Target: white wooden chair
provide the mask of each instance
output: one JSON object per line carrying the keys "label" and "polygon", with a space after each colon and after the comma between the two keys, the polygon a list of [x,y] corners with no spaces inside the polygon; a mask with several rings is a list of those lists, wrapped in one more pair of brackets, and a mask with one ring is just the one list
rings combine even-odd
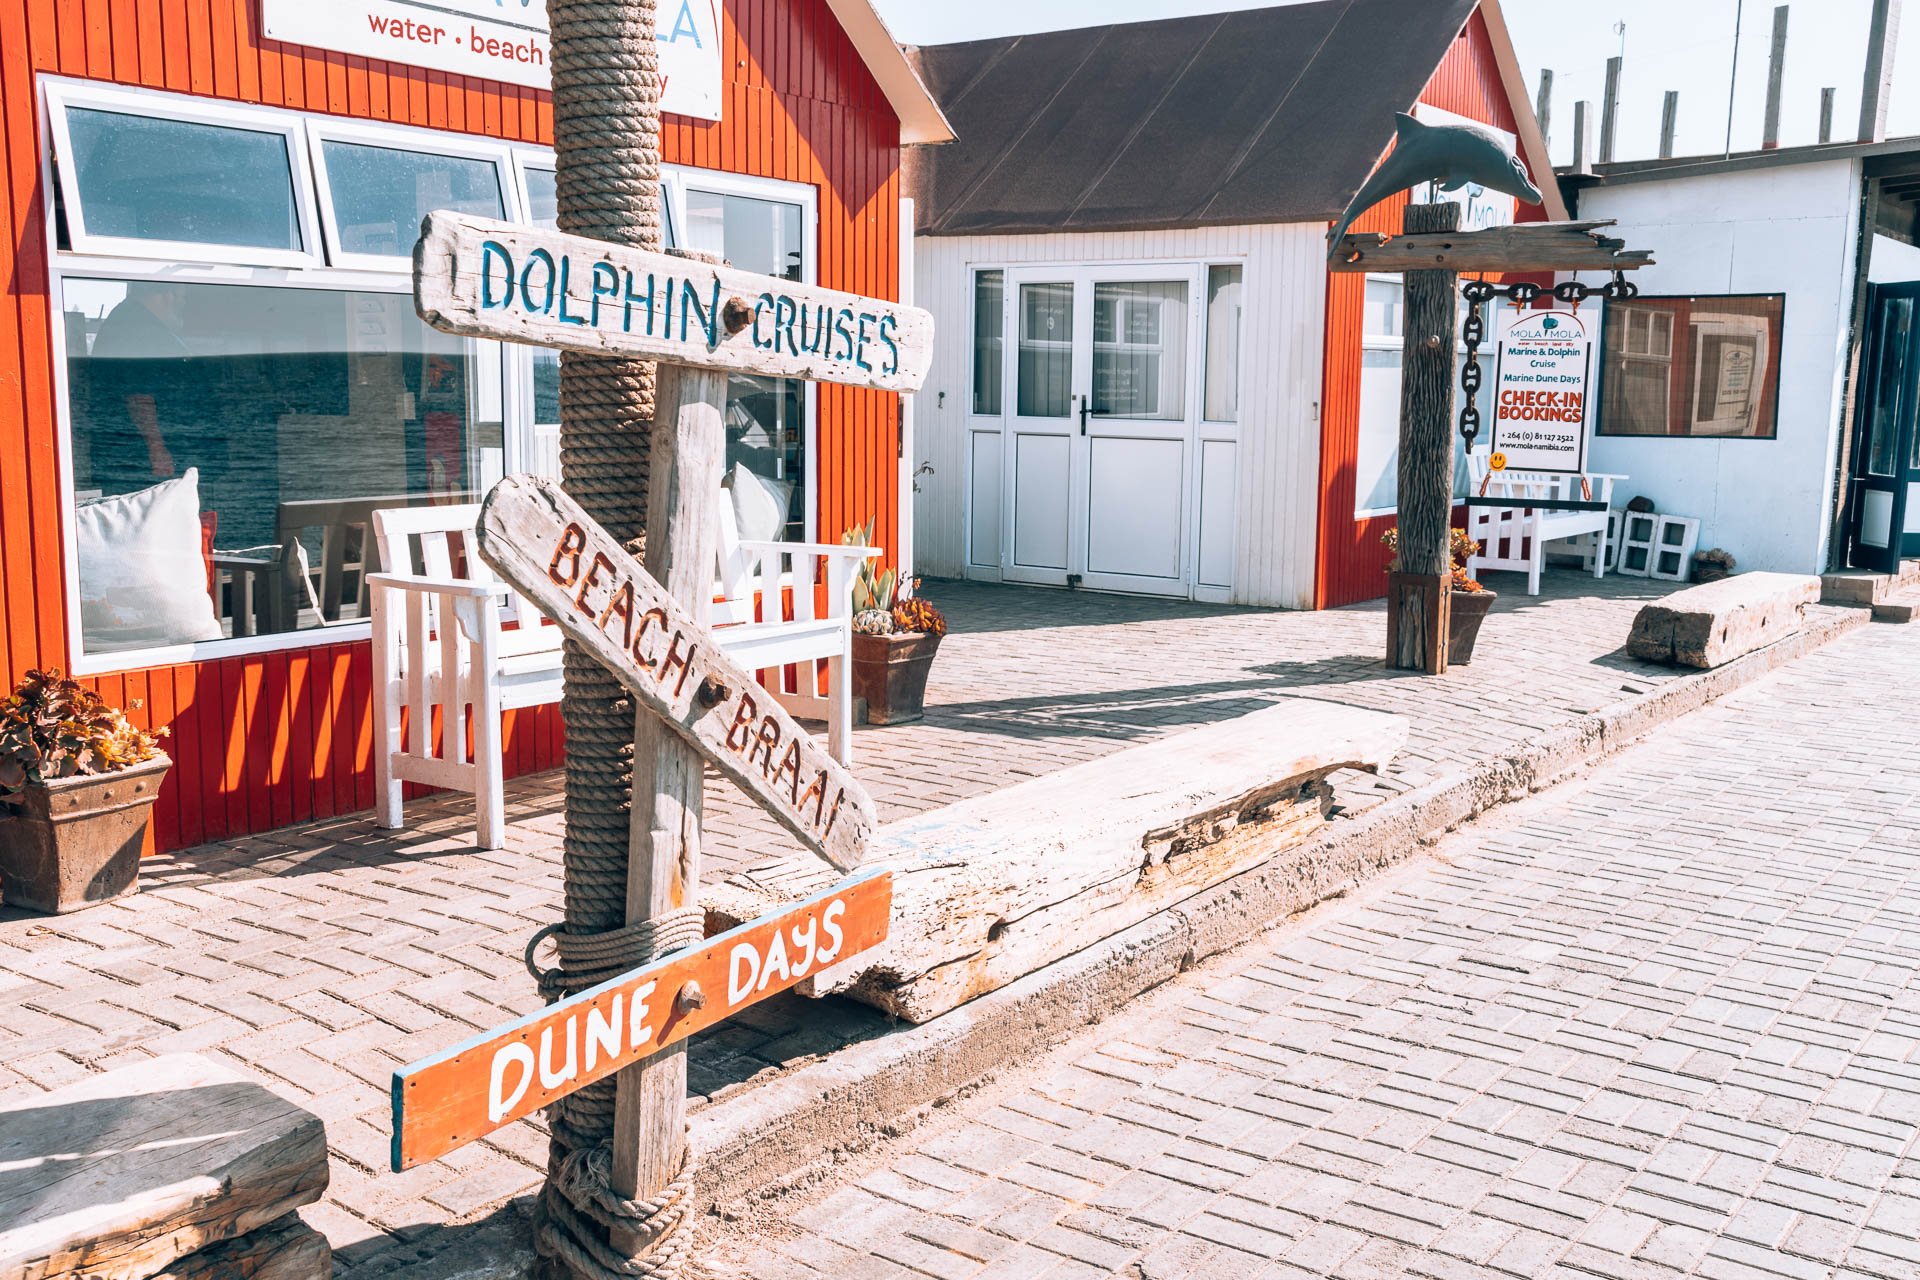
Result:
{"label": "white wooden chair", "polygon": [[[1482,549],[1469,560],[1468,571],[1475,574],[1481,569],[1514,570],[1528,573],[1528,595],[1538,595],[1548,542],[1591,535],[1600,553],[1590,557],[1595,578],[1605,575],[1608,528],[1607,510],[1563,511],[1516,507],[1468,507],[1467,532]],[[1471,493],[1489,497],[1562,501],[1597,500],[1610,506],[1614,482],[1628,478],[1622,475],[1490,471],[1486,454],[1471,454],[1468,458]]]}
{"label": "white wooden chair", "polygon": [[[478,845],[495,850],[504,844],[502,716],[508,710],[560,701],[562,630],[492,573],[473,551],[479,505],[378,509],[372,517],[382,563],[392,571],[368,575],[371,593],[377,820],[385,828],[402,827],[402,785],[408,781],[476,795]],[[794,715],[827,720],[830,751],[843,763],[851,763],[851,588],[860,562],[883,553],[879,549],[823,544],[743,542],[734,535],[731,505],[720,501],[718,589],[711,620],[726,652],[752,671]],[[827,693],[819,694],[817,663],[826,661]],[[439,748],[434,749],[434,709],[440,712]],[[474,758],[465,758],[470,714]]]}

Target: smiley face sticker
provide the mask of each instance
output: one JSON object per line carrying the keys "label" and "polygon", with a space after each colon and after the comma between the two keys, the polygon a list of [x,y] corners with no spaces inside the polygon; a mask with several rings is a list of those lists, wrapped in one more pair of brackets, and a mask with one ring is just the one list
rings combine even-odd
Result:
{"label": "smiley face sticker", "polygon": [[1506,457],[1504,453],[1496,452],[1491,454],[1489,464],[1492,470],[1497,471],[1501,471],[1505,469],[1506,465]]}

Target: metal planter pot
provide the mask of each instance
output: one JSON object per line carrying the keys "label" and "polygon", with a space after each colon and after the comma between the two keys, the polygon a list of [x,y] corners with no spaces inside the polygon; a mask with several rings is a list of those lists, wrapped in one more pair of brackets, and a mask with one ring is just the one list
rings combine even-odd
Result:
{"label": "metal planter pot", "polygon": [[152,760],[115,773],[73,777],[28,787],[18,798],[19,808],[0,812],[0,901],[7,907],[66,914],[134,891],[142,844],[151,811],[171,761],[163,752]]}
{"label": "metal planter pot", "polygon": [[853,634],[853,694],[866,702],[868,723],[888,726],[922,719],[924,698],[929,671],[943,636],[930,633],[879,635]]}

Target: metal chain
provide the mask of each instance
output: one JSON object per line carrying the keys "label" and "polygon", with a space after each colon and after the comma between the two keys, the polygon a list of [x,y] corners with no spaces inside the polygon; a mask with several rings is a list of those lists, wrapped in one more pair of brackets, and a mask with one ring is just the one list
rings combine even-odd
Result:
{"label": "metal chain", "polygon": [[[1519,282],[1502,286],[1482,280],[1468,280],[1461,289],[1469,308],[1461,331],[1467,354],[1459,378],[1464,401],[1460,412],[1460,431],[1469,454],[1482,424],[1476,396],[1485,382],[1478,357],[1478,349],[1485,340],[1484,304],[1499,297],[1505,297],[1524,307],[1533,305],[1545,290],[1534,282]],[[1639,294],[1638,287],[1616,270],[1610,283],[1596,288],[1571,280],[1556,285],[1551,291],[1556,300],[1575,304],[1597,294],[1612,300],[1631,299]]]}

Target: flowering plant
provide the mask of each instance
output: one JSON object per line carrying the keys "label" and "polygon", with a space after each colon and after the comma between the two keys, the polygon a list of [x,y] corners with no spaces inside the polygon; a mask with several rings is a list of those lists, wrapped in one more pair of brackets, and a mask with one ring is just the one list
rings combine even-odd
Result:
{"label": "flowering plant", "polygon": [[166,730],[151,734],[133,725],[122,711],[111,706],[95,692],[55,671],[33,670],[0,705],[0,804],[17,795],[27,786],[78,775],[95,775],[120,771],[153,759],[160,751],[158,739]]}
{"label": "flowering plant", "polygon": [[[1451,590],[1476,593],[1486,588],[1470,575],[1467,568],[1468,562],[1479,551],[1479,543],[1468,536],[1464,530],[1456,528],[1450,530]],[[1386,531],[1380,540],[1396,555],[1388,567],[1389,571],[1398,571],[1398,529],[1394,528]]]}

